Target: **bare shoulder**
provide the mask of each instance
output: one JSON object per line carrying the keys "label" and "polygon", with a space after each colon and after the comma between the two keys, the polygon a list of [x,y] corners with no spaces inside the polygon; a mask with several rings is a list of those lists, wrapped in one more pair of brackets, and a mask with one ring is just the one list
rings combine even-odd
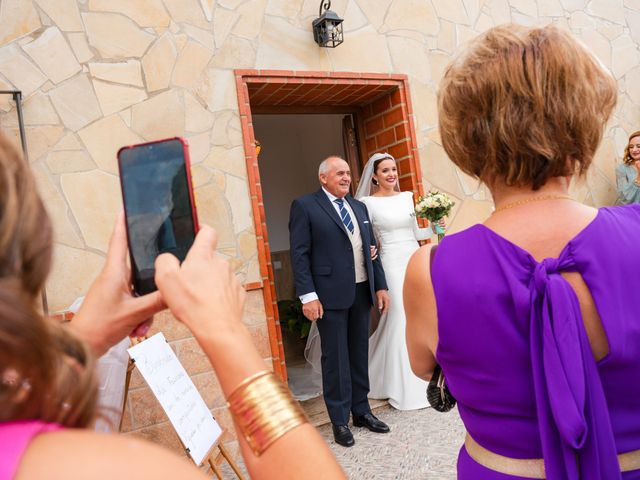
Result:
{"label": "bare shoulder", "polygon": [[405,286],[408,286],[416,288],[427,288],[431,286],[430,269],[430,261],[431,251],[434,246],[433,244],[427,244],[415,251],[411,257],[408,264],[405,276]]}
{"label": "bare shoulder", "polygon": [[192,480],[207,478],[198,469],[185,458],[181,458],[166,449],[149,442],[121,435],[111,434],[101,434],[87,430],[69,429],[39,435],[32,440],[22,459],[15,480],[30,480],[60,478],[67,480],[78,480],[90,478],[94,480],[111,480],[115,478],[135,478],[139,480],[185,479]]}

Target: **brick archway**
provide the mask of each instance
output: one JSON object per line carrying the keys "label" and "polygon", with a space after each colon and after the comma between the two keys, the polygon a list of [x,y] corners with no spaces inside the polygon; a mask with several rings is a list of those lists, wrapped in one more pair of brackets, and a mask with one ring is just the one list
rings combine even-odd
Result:
{"label": "brick archway", "polygon": [[286,367],[277,307],[277,302],[258,164],[252,118],[252,113],[354,113],[359,140],[359,152],[362,163],[375,152],[387,151],[396,158],[400,173],[400,186],[403,191],[423,192],[408,82],[406,75],[339,72],[279,71],[269,70],[236,70],[235,75],[245,155],[260,265],[261,284],[254,288],[262,288],[274,370],[286,381]]}

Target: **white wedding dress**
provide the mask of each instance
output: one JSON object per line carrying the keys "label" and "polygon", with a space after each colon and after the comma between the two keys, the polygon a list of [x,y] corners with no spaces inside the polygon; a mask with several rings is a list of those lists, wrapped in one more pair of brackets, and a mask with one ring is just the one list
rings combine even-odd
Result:
{"label": "white wedding dress", "polygon": [[392,406],[400,410],[409,410],[427,407],[426,391],[427,383],[413,374],[410,366],[405,338],[406,320],[403,305],[403,286],[405,273],[410,256],[420,247],[417,241],[429,238],[432,234],[431,228],[419,228],[414,215],[413,192],[402,192],[394,196],[368,196],[361,199],[367,206],[376,238],[379,243],[379,253],[383,266],[391,300],[391,309],[381,318],[376,330],[369,340],[369,362],[370,398],[387,399]]}

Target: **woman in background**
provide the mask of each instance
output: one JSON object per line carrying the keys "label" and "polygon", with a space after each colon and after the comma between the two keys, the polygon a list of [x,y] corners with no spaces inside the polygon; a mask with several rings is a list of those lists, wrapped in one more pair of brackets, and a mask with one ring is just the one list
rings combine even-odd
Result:
{"label": "woman in background", "polygon": [[627,146],[625,148],[623,158],[623,164],[616,166],[616,186],[618,194],[618,204],[623,204],[640,203],[640,179],[638,174],[640,170],[640,131],[636,131],[630,135]]}

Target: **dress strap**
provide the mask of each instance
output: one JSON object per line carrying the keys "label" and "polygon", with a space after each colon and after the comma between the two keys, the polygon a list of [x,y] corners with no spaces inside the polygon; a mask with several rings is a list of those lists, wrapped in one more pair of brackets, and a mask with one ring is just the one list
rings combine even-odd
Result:
{"label": "dress strap", "polygon": [[530,284],[531,315],[530,320],[530,347],[538,421],[547,478],[554,480],[592,480],[621,478],[612,428],[605,396],[596,363],[583,322],[578,299],[572,287],[559,273],[565,271],[576,271],[576,265],[569,253],[557,259],[546,259],[536,265]]}

